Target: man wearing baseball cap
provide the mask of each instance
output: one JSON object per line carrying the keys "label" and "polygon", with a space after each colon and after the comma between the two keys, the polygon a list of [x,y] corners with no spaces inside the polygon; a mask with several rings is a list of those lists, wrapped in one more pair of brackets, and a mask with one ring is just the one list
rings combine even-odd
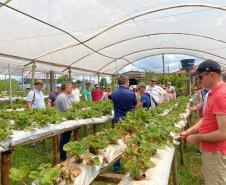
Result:
{"label": "man wearing baseball cap", "polygon": [[193,144],[200,144],[200,149],[202,153],[203,172],[204,172],[205,185],[226,185],[226,83],[222,82],[221,71],[221,67],[216,61],[210,60],[206,60],[199,65],[194,75],[197,75],[201,81],[203,87],[211,90],[208,95],[208,97],[204,113],[202,118],[193,126],[180,134],[180,139],[186,139],[188,143]]}
{"label": "man wearing baseball cap", "polygon": [[29,110],[38,108],[39,109],[45,108],[44,96],[42,92],[43,84],[44,83],[40,80],[36,80],[34,84],[35,85],[34,89],[29,92],[26,99],[27,105],[27,107]]}

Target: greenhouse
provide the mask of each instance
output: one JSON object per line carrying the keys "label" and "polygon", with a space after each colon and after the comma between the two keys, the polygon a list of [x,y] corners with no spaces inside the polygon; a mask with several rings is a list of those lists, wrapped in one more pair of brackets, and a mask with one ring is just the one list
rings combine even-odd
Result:
{"label": "greenhouse", "polygon": [[0,127],[1,185],[8,185],[117,185],[216,185],[226,185],[226,88],[226,10],[226,2],[221,0],[80,0],[37,0],[0,0]]}

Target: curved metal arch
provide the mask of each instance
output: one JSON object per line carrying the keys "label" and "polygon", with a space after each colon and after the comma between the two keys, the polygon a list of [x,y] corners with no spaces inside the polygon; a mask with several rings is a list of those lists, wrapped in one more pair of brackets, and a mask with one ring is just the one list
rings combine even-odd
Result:
{"label": "curved metal arch", "polygon": [[95,35],[84,41],[81,43],[85,43],[89,41],[106,32],[109,30],[110,30],[118,26],[131,20],[133,20],[139,17],[140,17],[150,14],[167,10],[180,8],[193,7],[200,7],[198,8],[202,7],[206,8],[215,9],[219,10],[226,11],[226,7],[212,5],[202,4],[184,4],[186,5],[181,5],[171,6],[163,8],[161,8],[154,10],[149,10],[143,13],[141,13],[137,15],[131,17],[117,23],[103,30]]}
{"label": "curved metal arch", "polygon": [[[168,52],[170,53],[163,53],[166,54],[176,54],[185,55],[192,56],[203,59],[207,59],[208,58],[204,58],[198,55],[188,55],[190,54],[175,52],[177,53],[173,52],[175,53]],[[138,59],[132,61],[132,62],[136,62],[136,61],[144,59],[148,57],[156,56],[162,54],[162,53],[158,54],[151,54],[150,56],[150,54],[144,57],[142,57]],[[123,68],[129,65],[130,64],[126,64],[124,65],[117,70],[114,74],[116,73]],[[109,71],[111,70],[107,70],[106,72]],[[112,70],[113,69],[115,68],[110,69]]]}
{"label": "curved metal arch", "polygon": [[192,7],[201,7],[220,10],[225,11],[226,11],[226,8],[219,6],[203,4],[188,4],[184,5],[179,5],[167,7],[154,10],[149,10],[145,12],[139,14],[126,19],[119,22],[105,29],[91,37],[80,43],[79,43],[66,47],[52,51],[40,56],[41,57],[36,57],[35,59],[45,56],[49,54],[69,48],[81,45],[82,44],[84,44],[91,40],[92,40],[100,35],[101,35],[106,32],[114,28],[131,20],[133,20],[139,17],[141,17],[150,14],[166,10],[181,8]]}
{"label": "curved metal arch", "polygon": [[[155,54],[151,54],[153,55],[148,55],[144,57],[137,59],[131,62],[137,62],[135,61],[141,60],[148,57],[155,56],[157,55]],[[121,67],[116,71],[115,71],[114,75],[115,74],[120,70],[125,67],[129,65],[130,64],[125,64],[127,65],[124,65]],[[204,58],[197,55],[193,55],[195,57],[202,58],[200,59],[206,60],[209,58]],[[184,53],[178,53],[180,52],[176,53],[163,53],[166,54],[182,54]],[[226,66],[226,64],[221,62],[217,62],[223,66]],[[112,69],[105,71],[108,72],[110,71],[115,68],[112,68]],[[186,54],[183,55],[193,56],[192,55]],[[161,54],[156,54],[159,55]]]}
{"label": "curved metal arch", "polygon": [[[185,53],[173,52],[175,53],[168,52],[163,54],[174,54],[186,55],[195,57],[200,58],[204,60],[208,59],[209,58],[205,58],[198,55],[193,55]],[[138,59],[131,61],[133,62],[137,62],[135,61],[141,60],[145,58],[155,56],[160,55],[163,53],[158,53],[160,54],[151,54],[151,55],[149,54],[144,57],[142,57]],[[129,65],[130,64],[126,64],[122,66],[116,71],[113,73],[115,74],[120,70],[125,67]],[[219,62],[217,62],[224,66],[226,66],[226,64]],[[113,69],[115,68],[112,68],[106,71],[104,72],[109,72]]]}
{"label": "curved metal arch", "polygon": [[[7,4],[11,1],[13,0],[4,0],[6,1],[1,3],[6,4]],[[0,8],[4,6],[5,5],[0,4]]]}
{"label": "curved metal arch", "polygon": [[[222,42],[220,43],[226,44],[226,41],[220,40],[222,39],[218,39],[211,37],[210,37],[203,35],[196,34],[190,33],[174,32],[170,33],[154,33],[142,35],[133,37],[119,41],[106,46],[96,51],[101,51],[112,46],[114,46],[121,43],[136,39],[146,37],[162,35],[181,35],[192,36],[202,38],[208,39],[218,42]],[[89,56],[95,53],[96,52],[91,52],[93,53],[90,53],[78,59],[69,65],[71,66],[76,63]]]}
{"label": "curved metal arch", "polygon": [[[226,60],[226,58],[219,56],[215,54],[200,50],[192,49],[188,48],[172,47],[163,47],[159,48],[153,48],[140,50],[126,54],[127,55],[121,56],[124,57],[129,56],[134,54],[146,51],[153,50],[169,49],[185,50],[197,52],[203,53],[214,56],[220,58],[224,60]],[[116,61],[117,60],[114,60],[105,65],[96,72],[99,72],[109,65]],[[118,61],[120,59],[119,57]]]}

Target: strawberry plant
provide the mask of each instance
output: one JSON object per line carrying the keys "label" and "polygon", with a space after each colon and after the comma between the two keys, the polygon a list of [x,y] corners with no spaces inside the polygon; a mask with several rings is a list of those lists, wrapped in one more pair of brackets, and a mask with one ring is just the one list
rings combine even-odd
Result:
{"label": "strawberry plant", "polygon": [[9,120],[4,119],[0,118],[0,141],[3,139],[8,137],[12,132],[11,133],[11,129],[12,125],[11,127]]}
{"label": "strawberry plant", "polygon": [[117,140],[121,138],[124,134],[126,134],[123,130],[117,129],[112,129],[112,128],[108,130],[101,135],[104,135],[111,145],[112,144],[116,144]]}
{"label": "strawberry plant", "polygon": [[87,147],[80,142],[76,141],[72,141],[74,142],[70,142],[64,145],[64,150],[70,155],[74,156],[76,161],[76,162],[81,163],[82,161],[82,155],[86,154],[88,149]]}
{"label": "strawberry plant", "polygon": [[56,181],[57,177],[59,177],[61,172],[61,170],[60,169],[55,167],[51,167],[51,164],[41,164],[39,168],[39,171],[31,171],[29,175],[29,178],[36,180],[37,180],[37,185],[54,185]]}
{"label": "strawberry plant", "polygon": [[98,154],[99,150],[106,148],[109,144],[109,143],[106,137],[105,137],[101,135],[95,136],[97,135],[90,135],[82,139],[82,144],[86,146],[88,146],[90,152],[94,154]]}
{"label": "strawberry plant", "polygon": [[27,166],[23,166],[18,169],[14,168],[12,168],[10,170],[10,179],[14,182],[18,182],[22,184],[27,185],[25,181],[25,180],[27,177],[29,173],[29,168]]}

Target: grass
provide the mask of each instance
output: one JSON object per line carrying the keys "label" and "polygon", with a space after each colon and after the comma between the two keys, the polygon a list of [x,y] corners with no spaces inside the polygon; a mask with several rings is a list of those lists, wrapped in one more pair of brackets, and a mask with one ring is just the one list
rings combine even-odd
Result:
{"label": "grass", "polygon": [[[13,153],[12,158],[12,167],[18,168],[24,165],[28,166],[32,170],[36,170],[41,163],[52,163],[53,161],[52,144],[52,140],[46,140],[45,142],[41,142],[36,144],[35,146],[29,145],[18,147],[16,149]],[[198,146],[186,145],[184,153],[184,157],[185,165],[181,167],[179,156],[177,153],[177,166],[179,185],[202,185],[204,184],[203,180],[203,176],[201,166],[201,156],[198,152]],[[111,122],[107,122],[109,123],[97,125],[97,131],[100,131],[106,128],[111,128]],[[82,129],[81,132],[81,137],[85,137],[87,134],[92,133],[92,127],[88,127],[86,130]],[[115,185],[114,183],[100,182],[92,182],[92,185]],[[113,170],[112,166],[110,166],[105,170],[108,172],[112,172]],[[21,183],[10,182],[10,185],[21,185]],[[172,177],[170,177],[169,185],[172,185]],[[29,184],[32,182],[30,180],[26,180],[27,184]]]}
{"label": "grass", "polygon": [[[202,168],[201,159],[201,155],[198,151],[198,146],[190,145],[186,145],[184,152],[184,165],[183,167],[180,163],[180,156],[178,152],[177,153],[177,168],[179,185],[204,185],[203,179]],[[168,184],[172,185],[172,175],[170,178],[170,183]]]}

